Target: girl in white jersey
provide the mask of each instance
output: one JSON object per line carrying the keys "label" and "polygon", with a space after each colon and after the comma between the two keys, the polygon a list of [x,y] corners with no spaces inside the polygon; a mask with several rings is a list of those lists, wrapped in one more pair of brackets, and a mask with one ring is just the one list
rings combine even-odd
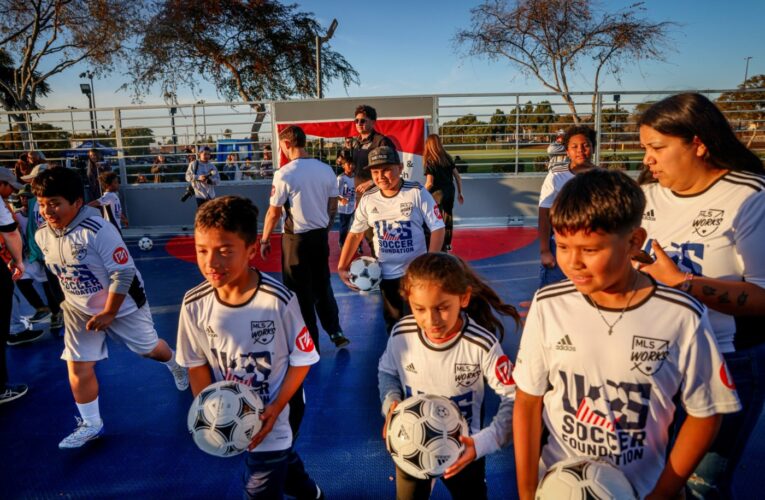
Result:
{"label": "girl in white jersey", "polygon": [[[391,412],[402,399],[420,393],[432,394],[448,397],[459,406],[468,423],[471,436],[459,437],[465,445],[465,452],[445,473],[443,482],[454,498],[487,498],[484,457],[511,442],[512,415],[515,387],[511,374],[513,365],[503,351],[500,343],[505,328],[494,312],[513,317],[518,323],[519,317],[514,306],[503,303],[496,293],[459,258],[443,253],[429,253],[420,256],[411,262],[401,282],[401,294],[409,301],[413,314],[402,319],[393,329],[385,351],[380,359],[378,373],[382,410],[387,422]],[[431,480],[414,479],[397,467],[396,472],[397,499],[427,499],[431,494]],[[481,419],[486,382],[500,397],[499,410],[490,425],[482,429]]]}
{"label": "girl in white jersey", "polygon": [[762,320],[765,313],[765,260],[762,256],[765,249],[765,172],[762,161],[738,140],[723,114],[704,95],[688,93],[672,96],[654,104],[640,118],[640,142],[645,151],[644,191],[648,200],[642,221],[650,239],[646,249],[654,254],[656,262],[641,269],[659,281],[689,293],[708,307],[712,328],[731,372],[744,410],[725,417],[717,439],[688,482],[688,486],[696,496],[729,498],[733,472],[761,412],[765,395],[761,386],[765,380],[765,338],[762,334]]}

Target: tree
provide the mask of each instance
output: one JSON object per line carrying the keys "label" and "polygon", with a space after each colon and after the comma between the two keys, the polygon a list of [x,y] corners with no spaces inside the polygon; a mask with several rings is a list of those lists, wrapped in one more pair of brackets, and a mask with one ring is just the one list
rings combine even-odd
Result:
{"label": "tree", "polygon": [[[602,73],[609,73],[618,79],[623,65],[647,59],[663,60],[664,49],[668,42],[668,32],[674,24],[669,22],[653,23],[641,17],[644,7],[640,2],[615,12],[600,11],[592,0],[512,0],[510,6],[506,0],[487,0],[471,10],[471,26],[467,29],[458,31],[454,39],[456,45],[466,47],[468,55],[486,57],[490,60],[508,60],[524,74],[535,77],[546,87],[560,95],[567,104],[577,124],[580,120],[570,88],[571,73],[586,68],[588,60],[593,62],[595,67],[592,77],[594,94],[598,92]],[[591,113],[595,114],[596,99],[593,95]]]}
{"label": "tree", "polygon": [[[151,128],[143,127],[128,127],[122,129],[122,144],[126,155],[131,156],[143,156],[151,154],[149,146],[154,142],[154,133]],[[116,137],[113,131],[111,136]]]}
{"label": "tree", "polygon": [[491,126],[490,131],[490,139],[495,142],[507,141],[507,137],[515,131],[511,129],[508,123],[508,116],[500,109],[496,109],[494,114],[491,117],[489,122]]}
{"label": "tree", "polygon": [[491,127],[487,124],[477,119],[476,115],[468,114],[454,120],[445,122],[441,127],[442,136],[444,144],[486,144],[491,133]]}
{"label": "tree", "polygon": [[549,133],[550,125],[556,123],[556,114],[552,107],[551,103],[547,100],[543,100],[534,107],[534,112],[533,121],[536,125],[534,130],[539,133]]}
{"label": "tree", "polygon": [[[201,81],[212,82],[225,99],[252,102],[296,96],[313,96],[315,87],[315,36],[323,32],[311,13],[298,11],[296,5],[284,5],[277,0],[264,0],[245,2],[230,0],[205,1],[201,0],[164,0],[156,14],[147,24],[147,28],[138,50],[133,56],[130,74],[132,81],[130,85],[137,100],[149,93],[155,85],[159,85],[163,95],[175,95],[181,85],[196,91]],[[346,86],[358,82],[358,74],[341,54],[327,48],[322,51],[322,83],[338,79]],[[255,137],[265,116],[265,106],[254,104],[257,114],[252,132]]]}
{"label": "tree", "polygon": [[[3,22],[0,26],[0,47],[8,58],[2,64],[6,69],[0,80],[0,97],[4,109],[10,111],[21,111],[37,109],[37,98],[49,92],[48,79],[83,61],[90,63],[97,73],[107,70],[124,50],[128,39],[133,36],[140,24],[141,3],[128,0],[0,0],[0,12],[4,12]],[[27,129],[25,115],[19,113],[11,115],[24,133]],[[4,74],[9,67],[11,74]]]}
{"label": "tree", "polygon": [[742,133],[751,132],[751,136],[747,142],[749,148],[758,134],[758,130],[765,119],[765,74],[753,76],[737,87],[740,90],[722,93],[716,100],[716,104],[727,115],[729,120],[736,131]]}

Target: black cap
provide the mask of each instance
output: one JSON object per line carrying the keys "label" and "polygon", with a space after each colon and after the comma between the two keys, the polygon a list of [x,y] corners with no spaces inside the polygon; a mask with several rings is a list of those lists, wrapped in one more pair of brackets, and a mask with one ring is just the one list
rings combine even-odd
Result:
{"label": "black cap", "polygon": [[396,150],[387,146],[381,146],[370,151],[368,157],[368,163],[365,169],[369,169],[385,165],[398,165],[401,163]]}

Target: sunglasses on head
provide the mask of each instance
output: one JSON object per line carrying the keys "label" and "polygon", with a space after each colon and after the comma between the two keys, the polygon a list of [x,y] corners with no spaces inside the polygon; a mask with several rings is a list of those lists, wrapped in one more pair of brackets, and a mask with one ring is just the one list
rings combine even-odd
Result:
{"label": "sunglasses on head", "polygon": [[359,119],[355,119],[355,123],[358,124],[364,124],[368,121],[367,120],[366,118],[361,118]]}

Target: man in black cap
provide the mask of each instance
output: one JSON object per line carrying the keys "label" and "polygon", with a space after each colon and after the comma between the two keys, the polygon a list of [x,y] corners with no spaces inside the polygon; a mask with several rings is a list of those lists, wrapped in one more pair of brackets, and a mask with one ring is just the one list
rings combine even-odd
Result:
{"label": "man in black cap", "polygon": [[198,158],[190,162],[185,175],[185,179],[193,188],[197,206],[200,206],[207,201],[215,198],[215,191],[214,186],[219,184],[220,180],[219,174],[214,164],[210,162],[211,156],[211,151],[209,147],[205,146],[200,149]]}
{"label": "man in black cap", "polygon": [[[356,174],[354,180],[357,194],[357,198],[374,185],[369,172],[366,168],[370,151],[382,146],[387,146],[395,151],[396,147],[390,139],[375,130],[377,115],[376,109],[368,105],[360,105],[356,108],[354,121],[358,136],[352,140],[351,150]],[[365,233],[365,237],[374,257],[373,233],[371,229]]]}
{"label": "man in black cap", "polygon": [[[423,253],[440,251],[445,233],[445,226],[435,200],[423,186],[416,182],[406,181],[401,178],[402,166],[395,148],[382,146],[369,152],[367,169],[370,173],[375,186],[365,192],[358,203],[353,223],[342,250],[338,265],[338,273],[346,285],[355,290],[348,277],[351,262],[366,230],[372,228],[374,232],[374,245],[382,270],[380,288],[383,298],[383,310],[387,331],[390,332],[395,323],[408,313],[408,306],[399,293],[399,282],[410,262]],[[431,233],[430,242],[427,246],[423,226],[427,225]]]}
{"label": "man in black cap", "polygon": [[14,286],[13,281],[21,277],[24,272],[22,249],[22,239],[17,227],[18,225],[5,203],[5,199],[23,187],[12,171],[0,166],[0,247],[0,256],[3,256],[0,260],[0,404],[8,402],[23,396],[28,390],[27,386],[23,384],[12,385],[8,383],[5,349],[9,334],[12,308],[12,299]]}

